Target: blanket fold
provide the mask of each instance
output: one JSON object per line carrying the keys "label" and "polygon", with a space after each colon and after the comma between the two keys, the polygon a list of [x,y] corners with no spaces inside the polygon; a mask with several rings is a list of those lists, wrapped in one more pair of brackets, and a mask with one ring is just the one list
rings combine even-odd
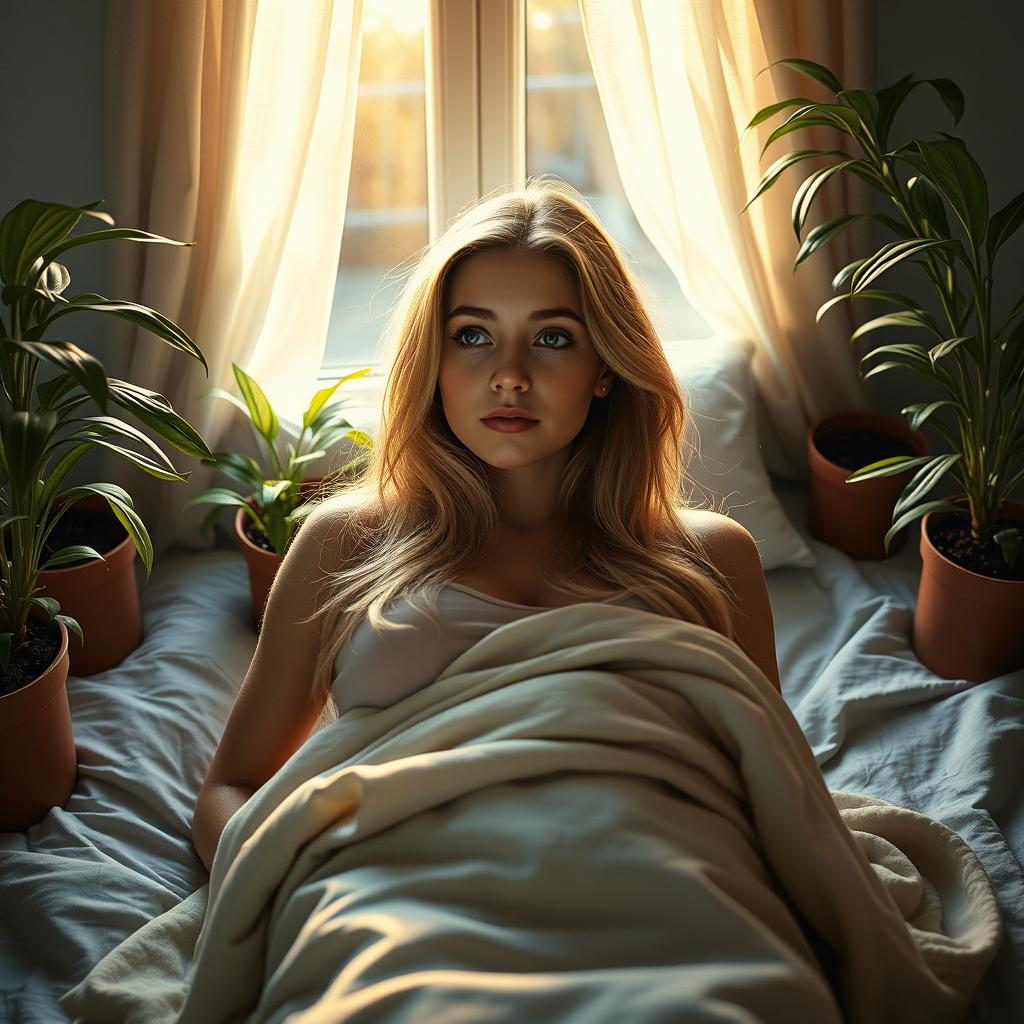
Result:
{"label": "blanket fold", "polygon": [[736,644],[709,629],[629,607],[590,603],[544,611],[501,626],[461,655],[429,686],[386,709],[356,708],[313,735],[230,821],[222,834],[208,884],[119,944],[59,1001],[72,1020],[87,1022],[342,1021],[433,1021],[453,1014],[466,1021],[683,1021],[949,1022],[961,1020],[1002,935],[996,899],[979,860],[959,836],[931,818],[862,794],[829,791],[796,720],[772,685]]}

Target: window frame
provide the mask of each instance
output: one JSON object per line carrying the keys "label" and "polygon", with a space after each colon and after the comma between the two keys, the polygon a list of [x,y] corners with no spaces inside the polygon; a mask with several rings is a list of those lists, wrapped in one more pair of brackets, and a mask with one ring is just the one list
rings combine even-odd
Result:
{"label": "window frame", "polygon": [[[513,183],[518,189],[526,185],[526,0],[425,0],[427,7],[424,47],[427,172],[428,237],[431,243],[440,236],[451,219],[489,193]],[[360,403],[379,404],[385,382],[382,368],[375,365],[369,374],[344,383],[345,395]],[[328,384],[366,364],[338,363],[322,366],[316,384]]]}

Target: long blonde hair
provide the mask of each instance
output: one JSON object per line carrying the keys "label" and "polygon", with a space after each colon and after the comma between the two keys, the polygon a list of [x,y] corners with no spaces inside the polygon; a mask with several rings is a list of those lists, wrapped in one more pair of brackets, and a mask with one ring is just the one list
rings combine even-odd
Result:
{"label": "long blonde hair", "polygon": [[415,263],[384,331],[387,377],[378,432],[361,475],[322,488],[322,502],[339,507],[347,559],[324,576],[315,612],[304,621],[320,618],[321,648],[313,685],[313,699],[327,702],[317,728],[338,716],[331,693],[334,659],[364,618],[374,630],[413,628],[387,620],[384,609],[395,599],[423,600],[429,612],[443,586],[475,568],[492,546],[500,522],[484,461],[463,445],[447,424],[436,381],[444,342],[444,302],[449,275],[460,259],[482,250],[506,249],[544,254],[561,259],[575,272],[588,331],[596,351],[617,380],[607,398],[593,402],[586,423],[574,442],[556,501],[561,522],[572,525],[569,540],[541,564],[544,582],[583,601],[606,598],[609,589],[630,591],[664,614],[701,624],[734,638],[735,594],[680,515],[690,454],[683,397],[640,295],[645,290],[581,193],[558,179],[542,175],[522,189],[493,193],[462,213]]}

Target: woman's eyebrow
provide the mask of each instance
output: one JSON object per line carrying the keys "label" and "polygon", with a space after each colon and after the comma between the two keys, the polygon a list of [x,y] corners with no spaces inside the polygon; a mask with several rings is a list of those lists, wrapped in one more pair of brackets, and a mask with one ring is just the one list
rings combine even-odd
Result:
{"label": "woman's eyebrow", "polygon": [[[537,320],[560,316],[574,320],[582,326],[586,326],[581,316],[568,307],[555,307],[547,309],[538,310],[530,315],[529,320]],[[446,321],[460,315],[468,315],[486,319],[496,319],[495,313],[491,310],[484,308],[465,305],[460,305],[447,314]]]}

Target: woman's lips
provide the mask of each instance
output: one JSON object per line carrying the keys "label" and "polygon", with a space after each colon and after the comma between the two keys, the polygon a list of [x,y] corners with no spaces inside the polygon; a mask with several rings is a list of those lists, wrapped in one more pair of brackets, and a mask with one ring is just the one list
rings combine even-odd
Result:
{"label": "woman's lips", "polygon": [[525,431],[537,425],[539,421],[516,417],[512,418],[508,417],[492,417],[481,421],[487,426],[494,430],[501,432],[520,432]]}

